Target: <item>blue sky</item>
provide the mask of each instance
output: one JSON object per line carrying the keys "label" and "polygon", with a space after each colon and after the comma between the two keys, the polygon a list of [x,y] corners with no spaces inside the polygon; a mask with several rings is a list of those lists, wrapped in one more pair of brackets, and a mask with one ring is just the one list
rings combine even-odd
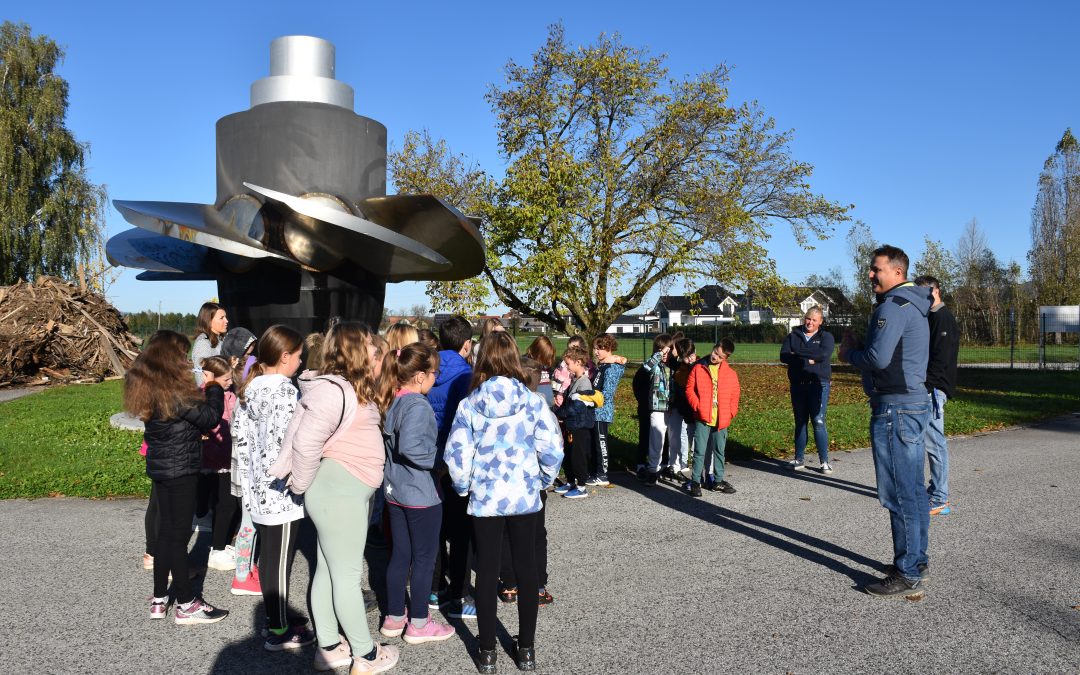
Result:
{"label": "blue sky", "polygon": [[[794,129],[793,156],[816,166],[812,187],[832,200],[855,204],[854,217],[864,220],[878,239],[901,246],[917,258],[925,233],[953,247],[967,221],[977,218],[998,258],[1025,263],[1037,174],[1066,127],[1080,125],[1080,93],[1075,33],[1080,2],[846,3],[619,2],[529,3],[330,2],[316,3],[89,3],[64,1],[5,8],[2,18],[26,23],[67,47],[67,59],[59,71],[70,83],[69,127],[91,147],[90,175],[118,199],[212,202],[215,196],[214,127],[217,118],[249,107],[249,84],[269,73],[269,41],[283,34],[310,34],[330,40],[337,48],[337,77],[355,88],[357,112],[386,124],[392,146],[409,130],[426,128],[494,173],[501,173],[491,110],[482,97],[490,84],[501,82],[507,60],[525,61],[542,44],[549,24],[561,20],[571,41],[586,44],[602,32],[620,32],[626,43],[666,54],[672,77],[695,74],[722,62],[733,65],[732,100],[757,99],[781,129]],[[156,309],[192,311],[217,292],[213,283],[138,282],[128,270],[109,292],[120,310]],[[768,245],[782,274],[794,281],[839,265],[849,272],[843,226],[812,252],[801,251],[781,225]],[[425,302],[420,284],[388,285],[387,306],[397,308]],[[111,206],[107,223],[110,236],[130,227]]]}

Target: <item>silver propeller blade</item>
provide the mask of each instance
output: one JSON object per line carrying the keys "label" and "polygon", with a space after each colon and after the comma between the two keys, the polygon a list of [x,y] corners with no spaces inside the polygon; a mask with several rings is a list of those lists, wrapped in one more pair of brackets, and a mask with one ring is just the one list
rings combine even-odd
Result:
{"label": "silver propeller blade", "polygon": [[228,221],[211,205],[176,202],[159,202],[114,200],[114,205],[127,221],[143,229],[176,239],[251,258],[270,258],[295,264],[291,259],[268,249],[259,241],[240,231],[243,225]]}
{"label": "silver propeller blade", "polygon": [[372,222],[327,206],[267,188],[244,182],[244,186],[273,202],[281,205],[298,214],[334,225],[396,247],[423,258],[439,266],[450,266],[450,261],[438,252],[417,240]]}
{"label": "silver propeller blade", "polygon": [[167,273],[202,272],[212,271],[213,267],[208,255],[208,249],[204,246],[150,232],[139,228],[134,228],[120,233],[110,238],[106,246],[106,254],[109,264]]}

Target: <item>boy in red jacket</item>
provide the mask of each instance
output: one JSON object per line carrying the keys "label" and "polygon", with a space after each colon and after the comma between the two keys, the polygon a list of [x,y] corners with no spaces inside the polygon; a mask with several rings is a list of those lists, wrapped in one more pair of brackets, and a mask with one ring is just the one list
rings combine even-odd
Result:
{"label": "boy in red jacket", "polygon": [[735,493],[736,489],[724,480],[724,454],[727,437],[727,429],[738,412],[740,389],[738,376],[728,363],[728,357],[735,351],[734,342],[729,338],[725,338],[715,346],[709,356],[697,362],[691,370],[687,383],[686,394],[696,420],[693,469],[692,477],[685,487],[692,496],[701,497],[701,481],[705,458],[708,452],[713,452],[713,481],[709,489],[729,494]]}

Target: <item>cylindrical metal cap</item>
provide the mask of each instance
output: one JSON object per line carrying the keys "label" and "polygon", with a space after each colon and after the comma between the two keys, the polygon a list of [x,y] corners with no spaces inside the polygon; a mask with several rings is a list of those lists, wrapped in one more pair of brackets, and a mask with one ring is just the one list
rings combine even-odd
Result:
{"label": "cylindrical metal cap", "polygon": [[270,76],[257,81],[251,85],[251,106],[280,101],[304,101],[325,103],[353,110],[354,94],[351,87],[335,79],[335,48],[329,41],[309,36],[284,36],[271,41],[271,52]]}

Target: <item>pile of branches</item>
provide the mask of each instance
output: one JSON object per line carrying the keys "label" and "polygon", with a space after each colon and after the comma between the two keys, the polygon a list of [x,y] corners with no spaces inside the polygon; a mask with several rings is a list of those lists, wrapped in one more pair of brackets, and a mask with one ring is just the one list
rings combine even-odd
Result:
{"label": "pile of branches", "polygon": [[0,289],[0,386],[102,381],[105,377],[121,377],[139,352],[140,339],[130,333],[122,315],[102,296],[52,276],[42,276],[33,283],[21,282]]}

